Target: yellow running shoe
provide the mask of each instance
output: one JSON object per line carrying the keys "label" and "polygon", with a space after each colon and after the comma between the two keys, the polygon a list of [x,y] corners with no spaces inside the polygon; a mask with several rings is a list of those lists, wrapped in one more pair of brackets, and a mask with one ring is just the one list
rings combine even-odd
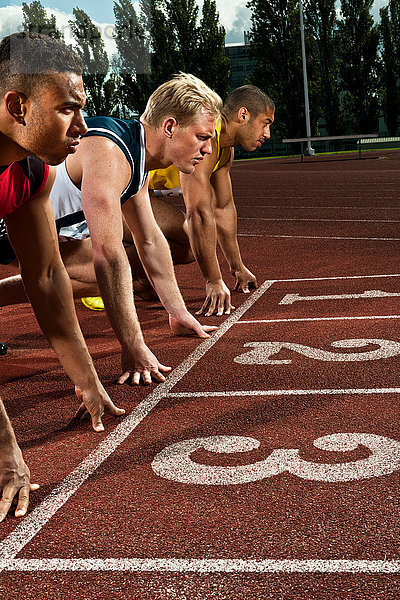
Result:
{"label": "yellow running shoe", "polygon": [[98,296],[100,297],[89,297],[81,298],[82,303],[88,308],[95,311],[101,311],[105,309],[102,297]]}

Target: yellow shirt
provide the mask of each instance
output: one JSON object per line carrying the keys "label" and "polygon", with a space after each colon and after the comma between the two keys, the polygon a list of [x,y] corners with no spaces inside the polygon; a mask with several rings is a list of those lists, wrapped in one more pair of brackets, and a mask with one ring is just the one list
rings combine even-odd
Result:
{"label": "yellow shirt", "polygon": [[[149,186],[150,193],[154,193],[156,195],[164,195],[173,196],[181,193],[180,182],[180,172],[176,166],[172,165],[165,169],[159,169],[150,171]],[[212,172],[214,172],[223,166],[229,161],[231,153],[231,147],[220,149],[221,120],[216,124],[215,134],[216,134],[218,158]]]}

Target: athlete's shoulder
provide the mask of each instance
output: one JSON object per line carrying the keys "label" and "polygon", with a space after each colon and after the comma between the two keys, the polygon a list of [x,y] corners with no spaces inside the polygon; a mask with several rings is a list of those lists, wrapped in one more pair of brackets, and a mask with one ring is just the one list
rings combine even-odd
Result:
{"label": "athlete's shoulder", "polygon": [[49,175],[49,167],[45,163],[35,156],[28,156],[22,160],[13,163],[3,170],[0,180],[0,216],[5,216],[13,213],[23,204],[31,198],[39,194],[45,186]]}
{"label": "athlete's shoulder", "polygon": [[105,130],[112,131],[118,134],[124,133],[125,131],[139,130],[141,126],[140,122],[138,120],[134,119],[129,120],[106,116],[96,116],[92,117],[89,117],[85,119],[86,124],[88,128],[88,133],[84,136],[90,135],[93,131],[98,130]]}

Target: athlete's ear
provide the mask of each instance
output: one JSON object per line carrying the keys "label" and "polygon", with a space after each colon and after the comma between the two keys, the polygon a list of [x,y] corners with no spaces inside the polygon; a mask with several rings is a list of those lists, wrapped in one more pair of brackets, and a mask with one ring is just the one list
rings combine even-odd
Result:
{"label": "athlete's ear", "polygon": [[25,125],[26,105],[27,97],[23,93],[16,91],[12,90],[7,93],[4,98],[5,103],[9,114],[16,122],[20,124]]}
{"label": "athlete's ear", "polygon": [[176,119],[172,117],[170,117],[164,121],[162,126],[163,134],[168,138],[172,138],[177,126],[178,126],[178,123]]}
{"label": "athlete's ear", "polygon": [[243,123],[248,121],[250,117],[249,113],[246,107],[240,107],[237,113],[238,122],[241,123]]}

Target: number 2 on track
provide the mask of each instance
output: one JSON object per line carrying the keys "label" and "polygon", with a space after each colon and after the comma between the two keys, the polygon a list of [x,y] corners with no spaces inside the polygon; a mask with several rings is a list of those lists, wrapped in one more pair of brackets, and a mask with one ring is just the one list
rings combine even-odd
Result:
{"label": "number 2 on track", "polygon": [[371,349],[359,352],[333,352],[297,343],[275,341],[273,342],[250,342],[245,344],[244,347],[250,347],[254,349],[234,358],[234,362],[241,364],[255,364],[264,365],[291,364],[292,359],[277,359],[272,357],[285,348],[311,359],[329,362],[345,362],[378,360],[393,357],[400,354],[400,343],[392,340],[376,339],[348,339],[334,341],[330,344],[333,348],[350,349],[371,347]]}

